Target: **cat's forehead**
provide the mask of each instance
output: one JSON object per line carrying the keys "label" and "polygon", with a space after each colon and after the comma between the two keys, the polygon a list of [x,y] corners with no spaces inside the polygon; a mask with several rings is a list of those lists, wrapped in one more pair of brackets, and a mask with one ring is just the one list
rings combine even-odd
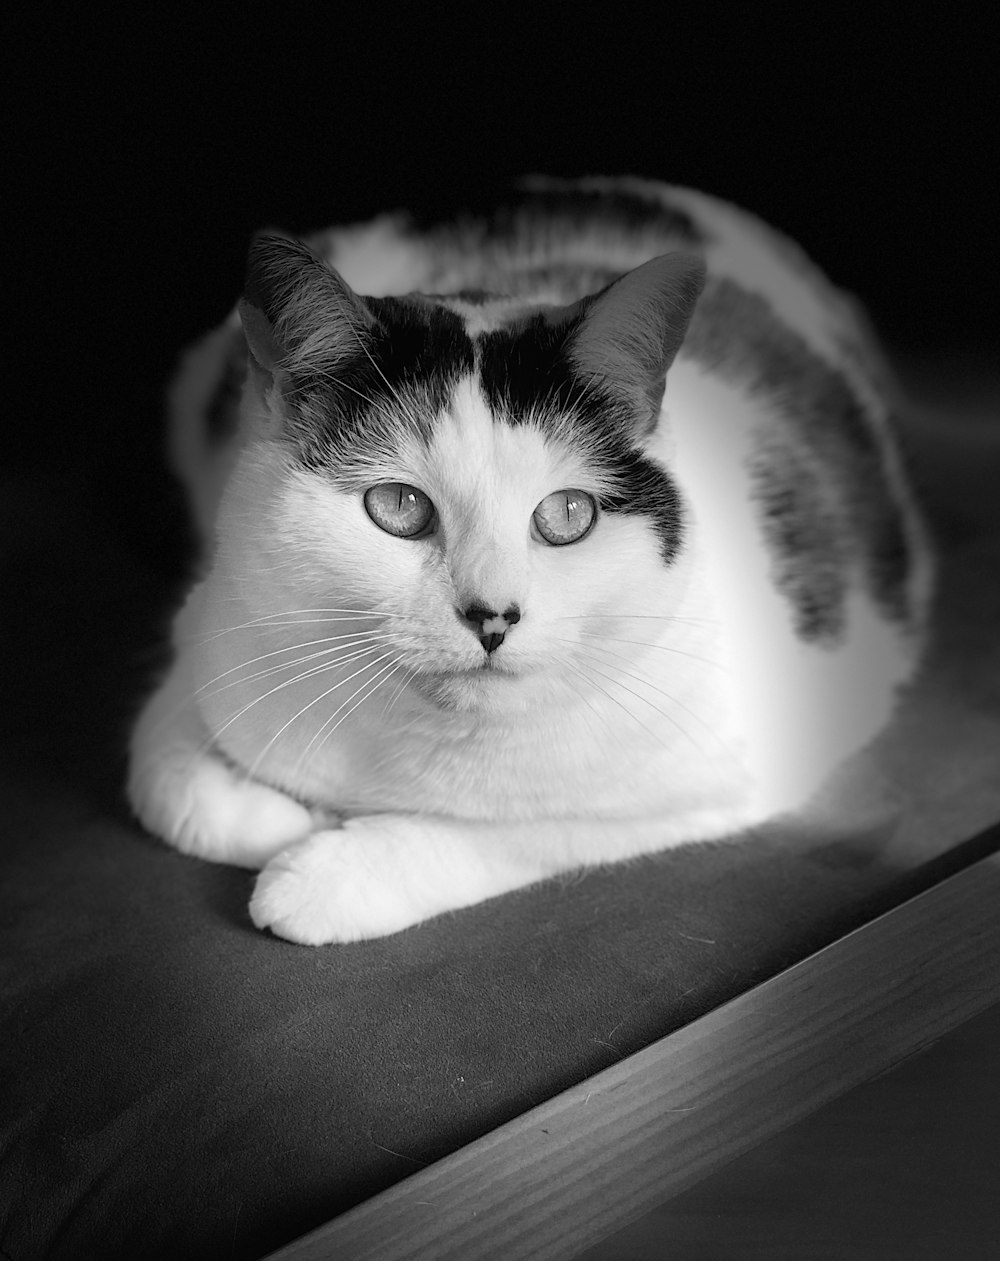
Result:
{"label": "cat's forehead", "polygon": [[[398,398],[415,390],[425,399],[423,434],[429,439],[443,417],[449,433],[455,430],[488,435],[490,424],[544,426],[558,439],[568,438],[575,416],[600,403],[602,392],[590,377],[585,383],[569,351],[568,337],[575,321],[565,308],[482,292],[444,296],[416,294],[373,302],[382,329],[371,362],[359,364],[375,394]],[[492,434],[492,443],[509,441],[503,437]]]}
{"label": "cat's forehead", "polygon": [[306,423],[299,428],[320,452],[320,461],[351,482],[399,469],[389,480],[431,477],[446,486],[453,475],[465,486],[474,475],[525,482],[570,485],[599,492],[608,480],[607,460],[600,455],[617,428],[613,399],[589,373],[584,380],[567,347],[574,316],[564,308],[488,294],[466,294],[443,297],[417,294],[366,300],[376,320],[364,351],[319,380],[298,408]]}
{"label": "cat's forehead", "polygon": [[482,478],[485,472],[496,486],[522,486],[528,494],[536,486],[547,485],[554,480],[561,484],[590,485],[595,475],[577,446],[561,439],[544,421],[543,415],[526,413],[515,426],[499,418],[484,391],[479,373],[472,372],[457,380],[447,405],[436,418],[421,460],[437,481],[462,485]]}

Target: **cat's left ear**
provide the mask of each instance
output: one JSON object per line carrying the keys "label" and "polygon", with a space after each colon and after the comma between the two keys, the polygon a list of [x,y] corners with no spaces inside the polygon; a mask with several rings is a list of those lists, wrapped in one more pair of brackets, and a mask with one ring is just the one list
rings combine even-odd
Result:
{"label": "cat's left ear", "polygon": [[238,308],[252,363],[270,379],[279,374],[293,378],[331,369],[349,358],[363,353],[367,336],[375,321],[373,314],[336,271],[314,255],[305,243],[274,230],[257,233],[251,243],[243,298]]}
{"label": "cat's left ear", "polygon": [[668,370],[682,344],[706,275],[704,261],[691,253],[677,252],[659,256],[631,271],[594,296],[584,299],[574,312],[576,327],[568,350],[574,366],[586,379],[595,374],[623,392],[654,422],[661,406]]}

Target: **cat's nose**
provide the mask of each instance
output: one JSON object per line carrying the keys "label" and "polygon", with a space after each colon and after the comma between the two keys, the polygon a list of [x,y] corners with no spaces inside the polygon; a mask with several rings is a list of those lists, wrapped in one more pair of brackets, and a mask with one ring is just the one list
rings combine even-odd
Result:
{"label": "cat's nose", "polygon": [[460,618],[473,629],[487,653],[491,654],[500,646],[509,627],[520,621],[521,613],[517,604],[512,603],[502,613],[474,602],[456,610]]}

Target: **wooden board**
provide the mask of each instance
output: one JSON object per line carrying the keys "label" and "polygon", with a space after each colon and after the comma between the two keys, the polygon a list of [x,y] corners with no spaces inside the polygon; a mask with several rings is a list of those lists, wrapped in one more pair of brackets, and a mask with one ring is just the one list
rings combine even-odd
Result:
{"label": "wooden board", "polygon": [[924,1047],[1000,999],[1000,854],[993,854],[727,1004],[405,1180],[274,1254],[267,1261],[419,1261],[491,1261],[558,1261],[574,1256],[818,1107]]}

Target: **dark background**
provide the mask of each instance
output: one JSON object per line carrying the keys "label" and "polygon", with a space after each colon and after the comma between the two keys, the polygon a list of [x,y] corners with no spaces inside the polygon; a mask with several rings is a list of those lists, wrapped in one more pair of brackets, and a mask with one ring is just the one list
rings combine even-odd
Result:
{"label": "dark background", "polygon": [[11,468],[75,488],[149,554],[169,558],[178,520],[162,465],[162,391],[180,349],[225,316],[238,293],[248,236],[266,223],[304,231],[404,206],[424,215],[488,207],[521,172],[638,174],[689,184],[739,202],[798,239],[832,276],[864,298],[885,338],[905,362],[987,365],[1000,323],[997,273],[997,42],[971,6],[937,12],[861,5],[665,5],[653,20],[616,3],[589,17],[576,5],[335,5],[151,10],[144,5],[105,11],[42,6],[4,39],[14,94],[3,125],[12,149],[6,173],[14,207],[5,231],[8,381],[5,454]]}
{"label": "dark background", "polygon": [[[22,1230],[58,1227],[40,1172],[82,1149],[81,1175],[54,1181],[81,1239],[105,1210],[108,1231],[121,1239],[151,1212],[157,1231],[224,1232],[234,1255],[256,1255],[250,1237],[257,1228],[286,1238],[331,1215],[329,1152],[324,1128],[341,1086],[317,1088],[304,1059],[285,1128],[318,1156],[289,1166],[266,1106],[244,1123],[246,1066],[258,1066],[274,1100],[274,1063],[287,1059],[305,1029],[345,1029],[369,1076],[324,1050],[311,1067],[335,1075],[383,1123],[380,1091],[395,1088],[379,1052],[357,1029],[409,1028],[411,995],[420,992],[448,1036],[414,1025],[428,1080],[439,1079],[438,1048],[483,1062],[498,1053],[506,1075],[574,1054],[595,1009],[616,1029],[635,1005],[630,1048],[662,1032],[644,999],[665,991],[660,956],[635,945],[637,932],[658,932],[637,909],[650,896],[649,874],[599,872],[574,901],[581,938],[524,929],[517,900],[498,900],[471,956],[445,922],[432,964],[400,971],[394,938],[370,973],[357,954],[273,955],[271,941],[248,930],[246,872],[178,861],[149,839],[145,847],[122,800],[129,723],[157,665],[156,625],[179,581],[186,551],[182,504],[163,466],[162,391],[184,346],[225,317],[238,295],[249,234],[263,224],[304,231],[407,206],[423,216],[487,207],[530,170],[569,175],[632,173],[693,185],[737,201],[797,238],[833,277],[864,298],[887,342],[926,388],[955,389],[993,372],[1000,314],[995,243],[997,209],[997,47],[990,14],[939,7],[935,24],[920,9],[874,5],[665,4],[655,23],[611,0],[592,18],[575,5],[101,6],[35,1],[31,17],[2,18],[3,374],[0,445],[0,874],[21,966],[15,969],[17,1037],[0,1038],[25,1071],[8,1074],[25,1102]],[[749,969],[782,965],[843,928],[870,873],[838,864],[785,868],[781,857],[695,847],[694,890],[706,889],[733,969],[714,943],[707,1002],[745,987]],[[224,1137],[214,1145],[217,1174],[230,1196],[252,1186],[242,1218],[204,1190],[211,1137],[195,1136],[179,1120],[191,1099],[157,1084],[227,1039],[241,1048],[235,1077],[219,1053],[220,1077],[202,1080]],[[358,1184],[399,1174],[400,1159],[353,1122]],[[503,1096],[509,1113],[486,1113],[479,1100],[457,1099],[464,1140],[534,1100]],[[653,903],[701,916],[690,884],[663,867]],[[466,995],[492,995],[484,1010],[512,1011],[500,1022],[517,1043],[480,1037]],[[276,1041],[244,1033],[240,1003],[255,1021],[274,1022]],[[530,894],[555,899],[552,924],[568,924],[559,886]],[[762,942],[779,939],[790,955],[762,960]],[[558,1030],[525,1033],[522,1011]],[[101,1119],[127,1112],[135,1129],[119,1131]],[[513,977],[509,1008],[489,1006]],[[153,1254],[149,1237],[119,1255]],[[65,1130],[92,1146],[64,1149]]]}

